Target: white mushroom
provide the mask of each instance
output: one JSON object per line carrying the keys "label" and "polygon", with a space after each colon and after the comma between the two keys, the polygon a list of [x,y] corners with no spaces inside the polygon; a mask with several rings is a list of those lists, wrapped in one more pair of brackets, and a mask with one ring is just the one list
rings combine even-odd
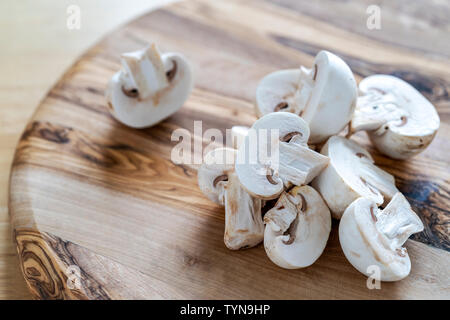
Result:
{"label": "white mushroom", "polygon": [[108,85],[106,96],[111,113],[117,120],[130,127],[141,128],[152,126],[173,114],[182,106],[188,97],[193,87],[192,70],[186,59],[178,53],[166,53],[161,56],[156,46],[152,45],[142,50],[123,54],[120,59],[124,68],[113,76]]}
{"label": "white mushroom", "polygon": [[198,171],[198,183],[200,188],[207,197],[217,203],[225,206],[225,230],[224,241],[226,246],[230,249],[234,250],[247,248],[255,246],[263,240],[264,228],[261,211],[261,200],[252,197],[242,188],[234,171],[235,160],[237,151],[230,148],[219,148],[209,152],[204,158],[204,162]]}
{"label": "white mushroom", "polygon": [[248,133],[249,128],[245,126],[233,126],[231,129],[231,136],[232,140],[233,148],[238,149],[247,135]]}
{"label": "white mushroom", "polygon": [[294,269],[306,267],[312,265],[321,255],[326,245],[331,229],[331,218],[330,211],[317,191],[309,186],[303,186],[299,187],[295,187],[288,193],[283,193],[274,208],[267,212],[264,219],[266,225],[264,236],[264,246],[267,254],[271,261],[283,268],[290,269]]}
{"label": "white mushroom", "polygon": [[362,80],[359,86],[361,94],[357,101],[357,106],[351,124],[350,134],[357,131],[366,130],[372,142],[380,152],[394,159],[406,159],[417,154],[425,149],[432,141],[440,125],[440,119],[433,105],[413,87],[401,79],[388,75],[373,75]]}
{"label": "white mushroom", "polygon": [[256,97],[256,112],[260,116],[273,112],[282,111],[291,112],[301,116],[309,125],[311,132],[309,143],[314,144],[324,141],[329,137],[338,133],[346,126],[351,119],[356,105],[357,93],[356,81],[349,67],[341,58],[327,51],[321,51],[315,57],[314,66],[310,69],[303,68],[277,71],[264,77],[257,88]]}
{"label": "white mushroom", "polygon": [[267,114],[255,122],[245,138],[238,151],[238,156],[236,166],[236,172],[243,187],[253,196],[266,200],[274,199],[280,195],[285,188],[307,184],[327,166],[329,158],[308,148],[307,143],[309,136],[309,127],[303,119],[292,113],[281,112]]}
{"label": "white mushroom", "polygon": [[383,211],[379,210],[376,203],[370,199],[360,198],[354,201],[345,211],[339,224],[339,238],[345,256],[356,269],[367,276],[371,276],[371,266],[378,266],[380,270],[380,281],[395,281],[403,279],[410,273],[411,265],[410,259],[406,249],[402,246],[411,235],[423,230],[423,225],[420,219],[412,210],[409,203],[401,193],[397,193]]}
{"label": "white mushroom", "polygon": [[395,180],[393,176],[376,166],[373,159],[369,153],[355,142],[339,136],[332,136],[322,148],[321,153],[330,158],[330,163],[326,169],[312,182],[312,186],[321,194],[331,211],[334,218],[340,219],[345,209],[355,200],[360,197],[364,197],[369,199],[380,205],[390,200],[398,190],[395,185]]}

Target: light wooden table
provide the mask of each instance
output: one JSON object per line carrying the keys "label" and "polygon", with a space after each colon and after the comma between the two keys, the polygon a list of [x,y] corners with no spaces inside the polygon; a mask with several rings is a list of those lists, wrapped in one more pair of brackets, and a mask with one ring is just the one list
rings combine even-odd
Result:
{"label": "light wooden table", "polygon": [[[44,0],[37,1],[25,0],[21,1],[3,0],[0,4],[0,160],[0,299],[31,299],[20,270],[15,247],[12,242],[7,203],[9,171],[15,147],[19,137],[33,111],[46,92],[77,57],[106,33],[121,24],[153,8],[174,0],[130,0],[126,1],[114,0],[99,0],[95,1],[83,0],[60,1]],[[80,9],[81,22],[79,30],[68,30],[67,25],[67,7],[76,4]]]}

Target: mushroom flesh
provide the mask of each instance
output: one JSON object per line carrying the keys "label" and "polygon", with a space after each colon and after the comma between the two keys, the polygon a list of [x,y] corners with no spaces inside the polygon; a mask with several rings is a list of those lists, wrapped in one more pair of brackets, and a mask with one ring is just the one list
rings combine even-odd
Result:
{"label": "mushroom flesh", "polygon": [[275,199],[288,187],[307,184],[327,166],[329,158],[308,148],[309,129],[307,123],[297,115],[290,113],[282,112],[268,114],[257,120],[253,125],[239,148],[236,166],[236,172],[243,187],[253,196],[266,200]]}
{"label": "mushroom flesh", "polygon": [[253,197],[246,192],[241,186],[234,169],[237,150],[229,148],[219,148],[211,151],[205,156],[204,161],[198,171],[198,184],[203,193],[210,199],[216,203],[225,206],[225,228],[224,241],[226,246],[230,249],[235,250],[253,247],[262,242],[264,233],[264,226],[261,211],[261,200]]}
{"label": "mushroom flesh", "polygon": [[395,180],[393,176],[376,166],[369,152],[360,146],[355,142],[339,136],[332,136],[322,148],[321,153],[329,157],[330,163],[326,169],[312,182],[312,186],[321,194],[331,211],[334,218],[340,219],[345,209],[355,200],[360,197],[364,197],[373,201],[378,205],[388,202],[398,191],[395,185]]}
{"label": "mushroom flesh", "polygon": [[300,187],[294,187],[290,192],[282,194],[274,207],[265,214],[264,221],[266,225],[264,236],[264,246],[267,254],[271,261],[283,268],[290,269],[304,268],[311,265],[320,257],[327,243],[331,228],[331,216],[328,208],[318,192],[309,186],[302,186]]}
{"label": "mushroom flesh", "polygon": [[440,125],[440,119],[433,105],[424,96],[408,83],[396,77],[388,75],[373,75],[362,80],[359,85],[360,93],[354,115],[352,119],[349,134],[362,130],[367,131],[369,138],[380,152],[394,159],[406,159],[423,151],[432,141]]}
{"label": "mushroom flesh", "polygon": [[130,127],[141,128],[152,126],[173,114],[182,106],[187,99],[193,87],[193,83],[191,67],[185,58],[177,53],[166,53],[161,55],[155,44],[141,50],[122,54],[121,59],[123,69],[114,74],[108,85],[106,96],[111,113],[117,120]]}
{"label": "mushroom flesh", "polygon": [[263,78],[259,84],[256,93],[256,110],[258,115],[262,116],[269,113],[282,111],[294,113],[301,116],[309,125],[311,133],[308,143],[315,144],[325,141],[329,137],[338,133],[348,124],[352,117],[356,105],[357,93],[356,81],[349,67],[341,58],[327,51],[321,51],[316,55],[313,67],[309,69],[302,66],[298,69],[292,69],[276,71]]}
{"label": "mushroom flesh", "polygon": [[409,203],[401,193],[397,193],[383,210],[378,209],[377,204],[373,200],[365,198],[357,198],[345,211],[339,224],[339,237],[341,246],[348,261],[359,271],[367,276],[371,275],[368,268],[377,265],[380,269],[380,281],[395,281],[403,279],[411,272],[411,262],[407,250],[402,246],[412,234],[422,231],[424,227],[420,219],[412,209]]}

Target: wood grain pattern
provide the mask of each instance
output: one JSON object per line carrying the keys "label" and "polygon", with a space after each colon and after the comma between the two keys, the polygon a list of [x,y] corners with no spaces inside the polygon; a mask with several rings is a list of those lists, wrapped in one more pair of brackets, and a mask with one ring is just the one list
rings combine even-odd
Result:
{"label": "wood grain pattern", "polygon": [[[431,57],[416,49],[417,43],[381,41],[379,35],[372,37],[347,26],[338,29],[333,23],[339,18],[326,20],[294,1],[215,1],[197,0],[179,3],[144,16],[112,34],[90,50],[68,71],[42,102],[23,134],[15,154],[10,186],[10,210],[23,271],[33,295],[42,298],[112,299],[119,298],[260,298],[450,298],[449,187],[449,138],[448,98],[450,67],[443,52]],[[170,151],[176,143],[169,140],[175,128],[185,128],[192,132],[194,120],[203,120],[203,129],[217,128],[223,131],[233,125],[249,125],[254,121],[253,104],[255,89],[261,77],[273,70],[311,64],[315,54],[322,48],[337,52],[350,64],[358,79],[372,73],[380,72],[394,74],[410,81],[437,106],[442,122],[441,129],[431,146],[422,154],[408,161],[396,161],[383,157],[370,147],[364,134],[355,135],[355,139],[370,149],[379,165],[396,176],[400,190],[404,192],[427,226],[426,231],[406,243],[414,265],[411,274],[406,280],[395,283],[382,283],[382,290],[367,290],[365,278],[347,262],[340,248],[335,224],[326,251],[314,266],[301,270],[282,270],[270,262],[261,246],[251,250],[231,252],[223,244],[224,210],[208,201],[198,189],[195,166],[177,166],[170,161]],[[181,51],[193,64],[196,76],[196,88],[181,110],[162,123],[146,130],[134,130],[117,123],[108,112],[103,93],[108,80],[119,67],[119,53],[139,48],[149,41],[155,41],[165,50]],[[67,268],[70,264],[80,267],[82,288],[72,291],[67,285]]]}

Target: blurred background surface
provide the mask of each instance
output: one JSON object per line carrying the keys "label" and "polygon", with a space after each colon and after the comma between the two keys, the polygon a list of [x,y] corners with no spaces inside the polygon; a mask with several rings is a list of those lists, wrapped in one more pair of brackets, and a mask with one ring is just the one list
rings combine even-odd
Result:
{"label": "blurred background surface", "polygon": [[[0,299],[27,299],[31,298],[20,270],[16,251],[12,239],[8,211],[8,183],[10,168],[16,144],[27,122],[41,99],[62,74],[75,60],[82,53],[107,33],[137,16],[175,0],[93,0],[41,0],[37,1],[25,0],[20,1],[10,0],[1,0],[0,5],[0,153]],[[67,25],[67,8],[71,5],[77,5],[81,12],[81,25],[79,30],[68,30]]]}

